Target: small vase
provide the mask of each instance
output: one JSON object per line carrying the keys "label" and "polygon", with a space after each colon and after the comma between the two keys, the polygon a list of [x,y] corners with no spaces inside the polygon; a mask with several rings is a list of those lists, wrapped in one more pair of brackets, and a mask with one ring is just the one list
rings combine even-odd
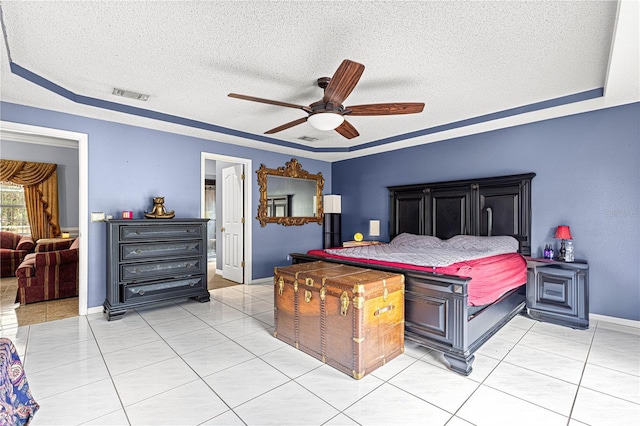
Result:
{"label": "small vase", "polygon": [[573,242],[571,241],[566,241],[565,244],[565,262],[573,262],[574,260],[574,249]]}

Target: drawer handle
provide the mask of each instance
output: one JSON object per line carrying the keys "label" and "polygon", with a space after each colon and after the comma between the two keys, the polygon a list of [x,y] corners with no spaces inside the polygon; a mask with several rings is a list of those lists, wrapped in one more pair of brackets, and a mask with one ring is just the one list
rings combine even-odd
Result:
{"label": "drawer handle", "polygon": [[305,302],[308,303],[311,301],[312,297],[312,292],[308,290],[305,290]]}
{"label": "drawer handle", "polygon": [[136,249],[135,252],[136,254],[140,254],[143,252],[139,249]]}
{"label": "drawer handle", "polygon": [[378,308],[374,313],[374,316],[378,316],[383,313],[388,311],[392,311],[394,309],[394,305],[388,305],[388,306],[382,308]]}
{"label": "drawer handle", "polygon": [[145,294],[145,291],[141,289],[141,290],[138,291],[138,293],[141,297],[142,296]]}
{"label": "drawer handle", "polygon": [[195,286],[195,282],[190,282],[189,285],[190,287],[194,287]]}
{"label": "drawer handle", "polygon": [[140,230],[136,230],[135,233],[136,235],[140,235],[141,234]]}
{"label": "drawer handle", "polygon": [[133,271],[134,274],[139,274],[141,272],[139,268],[135,268]]}
{"label": "drawer handle", "polygon": [[186,266],[186,268],[192,268],[194,265],[191,263],[187,263]]}

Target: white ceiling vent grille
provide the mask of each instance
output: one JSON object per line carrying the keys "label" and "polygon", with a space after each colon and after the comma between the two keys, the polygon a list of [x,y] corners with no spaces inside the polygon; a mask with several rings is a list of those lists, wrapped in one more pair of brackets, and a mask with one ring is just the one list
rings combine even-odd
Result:
{"label": "white ceiling vent grille", "polygon": [[116,88],[114,88],[112,94],[132,99],[143,101],[147,101],[149,97],[149,95],[139,93]]}

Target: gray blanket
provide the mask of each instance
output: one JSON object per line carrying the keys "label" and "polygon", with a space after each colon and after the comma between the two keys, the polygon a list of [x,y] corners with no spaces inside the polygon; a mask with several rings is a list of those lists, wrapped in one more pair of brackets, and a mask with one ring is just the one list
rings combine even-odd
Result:
{"label": "gray blanket", "polygon": [[518,249],[518,242],[515,238],[508,236],[483,237],[477,236],[459,235],[446,240],[442,240],[436,237],[403,233],[399,235],[387,244],[370,245],[338,249],[325,249],[325,252],[348,257],[435,267],[446,266],[459,262],[508,253],[515,253]]}

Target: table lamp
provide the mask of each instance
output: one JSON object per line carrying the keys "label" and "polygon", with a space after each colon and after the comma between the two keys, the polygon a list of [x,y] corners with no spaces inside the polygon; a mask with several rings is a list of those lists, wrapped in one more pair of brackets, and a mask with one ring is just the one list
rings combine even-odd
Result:
{"label": "table lamp", "polygon": [[369,223],[369,235],[372,237],[376,237],[380,236],[380,221],[378,220],[370,220]]}
{"label": "table lamp", "polygon": [[[571,262],[574,260],[573,246],[571,241],[565,242],[565,240],[572,240],[570,232],[570,227],[562,225],[557,227],[556,232],[554,238],[561,239],[561,245],[558,257],[558,260],[562,261]],[[566,244],[570,245],[568,251]]]}

